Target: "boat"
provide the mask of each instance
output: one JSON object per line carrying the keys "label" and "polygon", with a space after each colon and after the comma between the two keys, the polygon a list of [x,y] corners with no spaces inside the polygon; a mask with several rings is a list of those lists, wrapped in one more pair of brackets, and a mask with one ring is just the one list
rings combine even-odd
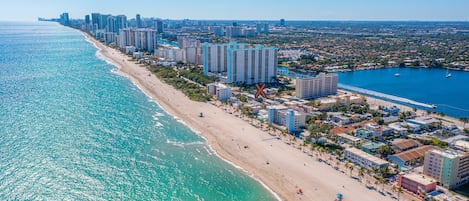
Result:
{"label": "boat", "polygon": [[450,73],[449,74],[448,68],[446,74],[445,78],[449,78],[453,75]]}
{"label": "boat", "polygon": [[401,75],[399,73],[395,73],[394,75],[395,77],[399,77]]}

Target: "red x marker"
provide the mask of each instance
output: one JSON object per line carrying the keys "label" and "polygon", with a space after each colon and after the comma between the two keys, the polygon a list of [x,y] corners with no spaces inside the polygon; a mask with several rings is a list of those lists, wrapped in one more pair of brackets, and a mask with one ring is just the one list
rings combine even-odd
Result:
{"label": "red x marker", "polygon": [[263,95],[261,96],[265,98],[266,96],[266,95],[263,90],[265,87],[265,83],[263,83],[260,87],[259,84],[256,83],[257,93],[255,94],[255,98],[258,98],[259,95]]}

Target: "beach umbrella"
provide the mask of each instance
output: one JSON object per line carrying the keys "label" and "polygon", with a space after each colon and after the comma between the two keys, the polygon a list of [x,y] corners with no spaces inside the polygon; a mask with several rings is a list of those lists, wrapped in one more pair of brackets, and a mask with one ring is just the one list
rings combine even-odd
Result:
{"label": "beach umbrella", "polygon": [[339,193],[336,195],[338,199],[342,199],[343,197],[344,196],[340,193]]}

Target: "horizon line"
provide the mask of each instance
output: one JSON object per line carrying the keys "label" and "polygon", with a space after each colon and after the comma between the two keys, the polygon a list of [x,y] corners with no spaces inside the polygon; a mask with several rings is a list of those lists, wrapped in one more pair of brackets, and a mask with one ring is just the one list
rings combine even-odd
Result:
{"label": "horizon line", "polygon": [[[307,22],[322,21],[326,22],[328,21],[335,22],[333,21],[350,22],[469,22],[469,19],[464,20],[462,19],[288,19],[284,18],[274,19],[202,19],[180,18],[172,18],[150,17],[142,17],[142,19],[150,19],[152,18],[164,20],[181,20],[204,21],[278,21],[282,19],[286,21],[286,22],[290,21],[297,22]],[[38,16],[34,19],[29,20],[6,20],[0,19],[0,22],[31,22],[38,21],[39,18],[50,19],[58,19],[58,17],[48,18]],[[70,20],[84,20],[81,18],[70,18]],[[135,20],[135,18],[128,18],[128,20]]]}

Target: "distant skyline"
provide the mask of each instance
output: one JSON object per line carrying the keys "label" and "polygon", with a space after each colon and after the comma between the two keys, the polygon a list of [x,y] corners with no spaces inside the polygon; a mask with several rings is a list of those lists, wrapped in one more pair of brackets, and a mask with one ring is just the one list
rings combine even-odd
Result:
{"label": "distant skyline", "polygon": [[248,20],[277,20],[281,19],[292,20],[408,20],[431,21],[469,21],[469,0],[463,0],[238,0],[234,1],[222,0],[146,0],[134,1],[112,0],[63,0],[59,1],[53,0],[18,0],[2,3],[0,10],[0,21],[35,21],[37,17],[56,18],[63,12],[68,12],[72,19],[83,19],[85,15],[94,12],[116,15],[121,14],[127,15],[129,19],[134,18],[137,13],[144,17],[156,17],[166,19],[192,19]]}

